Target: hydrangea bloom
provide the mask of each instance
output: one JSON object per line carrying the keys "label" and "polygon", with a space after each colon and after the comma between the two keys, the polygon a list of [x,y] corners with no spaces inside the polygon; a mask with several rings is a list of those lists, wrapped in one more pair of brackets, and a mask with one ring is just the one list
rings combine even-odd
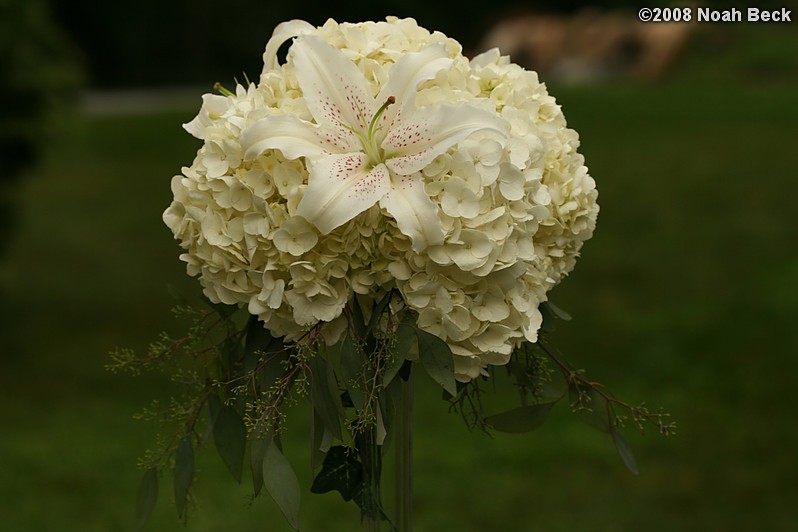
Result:
{"label": "hydrangea bloom", "polygon": [[[486,365],[507,363],[512,349],[524,340],[534,342],[542,319],[538,307],[552,287],[571,271],[583,242],[592,236],[598,211],[596,187],[577,149],[580,141],[539,79],[493,49],[468,61],[456,41],[421,28],[411,19],[388,18],[385,22],[339,24],[331,20],[318,29],[299,20],[279,25],[266,48],[260,82],[237,87],[234,95],[205,95],[199,115],[184,128],[204,142],[193,163],[172,180],[174,199],[163,219],[181,243],[189,275],[198,275],[207,296],[215,302],[245,306],[275,334],[297,339],[307,328],[322,323],[326,341],[336,342],[345,328],[344,306],[355,297],[377,300],[394,288],[402,295],[404,306],[418,313],[418,327],[445,340],[454,354],[456,378],[465,382],[484,373]],[[285,64],[276,61],[278,47],[293,38]]]}

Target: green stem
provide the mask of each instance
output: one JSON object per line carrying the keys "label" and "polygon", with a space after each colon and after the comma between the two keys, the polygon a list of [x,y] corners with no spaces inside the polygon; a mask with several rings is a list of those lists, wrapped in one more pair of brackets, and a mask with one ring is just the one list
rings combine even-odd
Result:
{"label": "green stem", "polygon": [[377,444],[375,426],[369,426],[362,435],[360,453],[364,471],[364,482],[366,489],[364,505],[367,510],[363,512],[362,518],[365,531],[370,532],[379,532],[381,523],[381,513],[380,478],[381,463],[380,448]]}
{"label": "green stem", "polygon": [[397,440],[397,452],[395,482],[396,511],[397,527],[400,532],[412,532],[412,492],[413,484],[412,480],[413,464],[413,383],[412,370],[407,381],[402,382],[401,398],[396,414]]}

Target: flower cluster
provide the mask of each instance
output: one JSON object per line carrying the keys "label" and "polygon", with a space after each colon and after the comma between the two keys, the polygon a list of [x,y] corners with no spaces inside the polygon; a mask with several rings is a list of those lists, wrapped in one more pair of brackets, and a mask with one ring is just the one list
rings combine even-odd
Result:
{"label": "flower cluster", "polygon": [[[541,316],[538,307],[552,287],[571,271],[583,242],[592,236],[598,211],[596,187],[578,152],[578,135],[567,127],[562,112],[534,72],[525,70],[493,50],[468,60],[455,40],[419,27],[414,20],[389,18],[384,22],[339,24],[331,20],[318,29],[298,20],[279,25],[265,50],[264,69],[257,84],[238,85],[234,94],[205,95],[199,115],[184,128],[204,142],[192,165],[171,181],[174,198],[163,219],[182,244],[189,274],[198,276],[208,298],[215,302],[247,306],[274,334],[293,339],[322,322],[325,341],[336,342],[347,325],[342,310],[355,297],[375,301],[394,289],[402,295],[402,306],[418,313],[418,327],[445,340],[454,354],[456,378],[464,382],[483,374],[487,364],[506,364],[513,348],[523,341],[536,342]],[[293,38],[285,64],[277,62],[277,49]]]}

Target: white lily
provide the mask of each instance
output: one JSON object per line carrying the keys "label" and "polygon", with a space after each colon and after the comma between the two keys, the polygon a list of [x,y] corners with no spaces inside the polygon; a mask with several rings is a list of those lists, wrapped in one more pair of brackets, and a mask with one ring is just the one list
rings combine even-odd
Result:
{"label": "white lily", "polygon": [[251,160],[269,149],[279,149],[289,160],[305,156],[309,171],[308,186],[296,210],[296,215],[306,218],[325,235],[377,203],[395,219],[400,230],[411,238],[413,249],[418,252],[428,246],[443,243],[444,235],[436,205],[424,189],[424,179],[420,171],[439,155],[478,130],[489,129],[505,134],[504,122],[496,116],[470,106],[434,105],[417,110],[415,100],[418,85],[453,64],[443,44],[430,44],[418,52],[406,54],[391,67],[388,78],[374,98],[370,84],[354,63],[342,53],[300,25],[273,37],[266,49],[274,53],[282,42],[301,33],[290,48],[298,83],[314,121],[306,121],[287,114],[265,116],[243,132],[242,141],[246,159]]}

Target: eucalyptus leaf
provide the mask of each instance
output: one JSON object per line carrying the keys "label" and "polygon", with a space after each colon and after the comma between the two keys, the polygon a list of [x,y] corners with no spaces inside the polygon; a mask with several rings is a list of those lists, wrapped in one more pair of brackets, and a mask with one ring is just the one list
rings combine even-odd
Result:
{"label": "eucalyptus leaf", "polygon": [[542,305],[552,312],[552,314],[558,318],[564,321],[571,321],[572,319],[571,315],[567,312],[550,301],[545,301]]}
{"label": "eucalyptus leaf", "polygon": [[539,428],[546,420],[552,407],[554,406],[555,402],[550,402],[523,406],[504,412],[486,417],[485,422],[496,430],[509,433],[525,433]]}
{"label": "eucalyptus leaf", "polygon": [[457,395],[456,382],[454,377],[453,356],[449,347],[446,342],[434,335],[416,328],[416,332],[418,339],[419,357],[427,373],[447,392],[453,397]]}
{"label": "eucalyptus leaf", "polygon": [[396,377],[406,360],[414,342],[417,342],[417,335],[414,327],[406,324],[400,324],[397,330],[397,342],[394,354],[394,359],[392,363],[386,370],[383,376],[383,385],[386,386]]}
{"label": "eucalyptus leaf", "polygon": [[[378,402],[381,413],[381,418],[384,424],[384,428],[390,437],[397,407],[401,399],[402,381],[397,379],[380,387],[378,394]],[[387,448],[384,444],[383,449]]]}
{"label": "eucalyptus leaf", "polygon": [[335,490],[339,492],[345,501],[349,501],[363,486],[363,474],[362,465],[358,459],[356,450],[343,446],[335,446],[330,448],[324,460],[321,470],[314,480],[310,492],[320,494]]}
{"label": "eucalyptus leaf", "polygon": [[214,442],[218,453],[227,467],[239,483],[241,482],[245,450],[246,449],[247,431],[243,420],[234,407],[223,405],[216,396],[210,396],[209,403],[214,420],[213,429]]}
{"label": "eucalyptus leaf", "polygon": [[214,412],[213,408],[209,404],[208,413],[208,421],[203,432],[203,434],[198,447],[203,449],[212,436],[213,428],[215,423],[216,415],[218,415],[218,411]]}
{"label": "eucalyptus leaf", "polygon": [[544,334],[553,332],[556,328],[554,321],[554,316],[551,311],[547,309],[544,305],[540,305],[539,310],[542,316],[542,321],[539,330],[539,332]]}
{"label": "eucalyptus leaf", "polygon": [[136,530],[141,530],[151,514],[155,506],[158,496],[158,475],[156,467],[152,467],[147,470],[142,478],[138,489],[136,503]]}
{"label": "eucalyptus leaf", "polygon": [[254,495],[257,497],[260,493],[264,484],[263,473],[263,459],[267,442],[264,438],[255,436],[253,436],[250,441],[250,464],[253,483]]}
{"label": "eucalyptus leaf", "polygon": [[361,511],[361,518],[377,519],[378,517],[381,521],[385,521],[390,525],[390,530],[395,531],[399,530],[392,524],[378,496],[375,496],[374,489],[364,482],[358,490],[353,494],[352,500],[357,504]]}
{"label": "eucalyptus leaf", "polygon": [[413,345],[417,343],[416,327],[413,325],[405,323],[400,323],[397,330],[397,339],[396,352],[404,359],[409,359],[413,349]]}
{"label": "eucalyptus leaf", "polygon": [[382,447],[384,443],[387,436],[387,427],[384,421],[383,411],[385,407],[379,403],[378,399],[378,404],[375,410],[376,416],[376,425],[374,426],[376,443],[378,447]]}
{"label": "eucalyptus leaf", "polygon": [[314,471],[321,466],[328,450],[329,446],[325,447],[326,440],[331,437],[327,428],[317,412],[313,411],[311,430],[311,440],[312,440],[310,461],[311,459],[311,469]]}
{"label": "eucalyptus leaf", "polygon": [[516,384],[521,387],[530,387],[533,383],[526,365],[518,361],[518,357],[515,352],[513,356],[505,366],[508,374],[515,378]]}
{"label": "eucalyptus leaf", "polygon": [[262,463],[263,479],[265,487],[286,518],[292,528],[299,530],[300,489],[298,479],[292,467],[272,438],[266,440]]}
{"label": "eucalyptus leaf", "polygon": [[373,311],[366,329],[366,334],[370,334],[374,329],[378,322],[380,317],[389,303],[392,295],[390,290],[377,304],[373,309]]}
{"label": "eucalyptus leaf", "polygon": [[223,320],[235,313],[238,308],[237,306],[220,303],[214,303],[206,299],[203,299],[208,306],[216,312]]}
{"label": "eucalyptus leaf", "polygon": [[263,322],[259,320],[257,316],[251,315],[248,321],[245,342],[245,351],[247,354],[264,350],[269,347],[274,339],[269,330],[265,327]]}
{"label": "eucalyptus leaf", "polygon": [[311,402],[314,410],[334,437],[342,440],[342,433],[339,419],[343,416],[343,408],[341,404],[340,395],[335,377],[331,367],[323,357],[317,355],[309,357],[308,362],[312,373],[311,382]]}
{"label": "eucalyptus leaf", "polygon": [[629,471],[635,475],[640,474],[634,457],[629,445],[617,429],[613,426],[611,433],[615,447],[623,462]]}
{"label": "eucalyptus leaf", "polygon": [[364,395],[361,387],[362,379],[363,361],[361,355],[355,347],[352,340],[351,335],[347,335],[343,340],[340,353],[340,371],[343,383],[349,394],[349,397],[355,408],[359,410],[363,408],[364,404]]}
{"label": "eucalyptus leaf", "polygon": [[355,296],[352,302],[353,320],[353,324],[355,331],[356,336],[359,338],[364,338],[366,335],[366,325],[364,315],[357,296]]}
{"label": "eucalyptus leaf", "polygon": [[217,395],[212,394],[208,398],[208,404],[210,417],[209,418],[211,425],[211,431],[215,423],[223,406],[222,402]]}
{"label": "eucalyptus leaf", "polygon": [[256,316],[251,316],[247,327],[246,338],[244,344],[244,372],[251,372],[260,364],[264,356],[268,357],[266,366],[267,370],[264,379],[266,387],[271,386],[277,378],[282,376],[282,366],[279,362],[286,358],[282,339],[273,337],[270,332]]}
{"label": "eucalyptus leaf", "polygon": [[178,445],[175,457],[174,480],[174,493],[178,516],[183,517],[185,513],[189,489],[194,475],[194,457],[193,448],[189,436],[183,437]]}

